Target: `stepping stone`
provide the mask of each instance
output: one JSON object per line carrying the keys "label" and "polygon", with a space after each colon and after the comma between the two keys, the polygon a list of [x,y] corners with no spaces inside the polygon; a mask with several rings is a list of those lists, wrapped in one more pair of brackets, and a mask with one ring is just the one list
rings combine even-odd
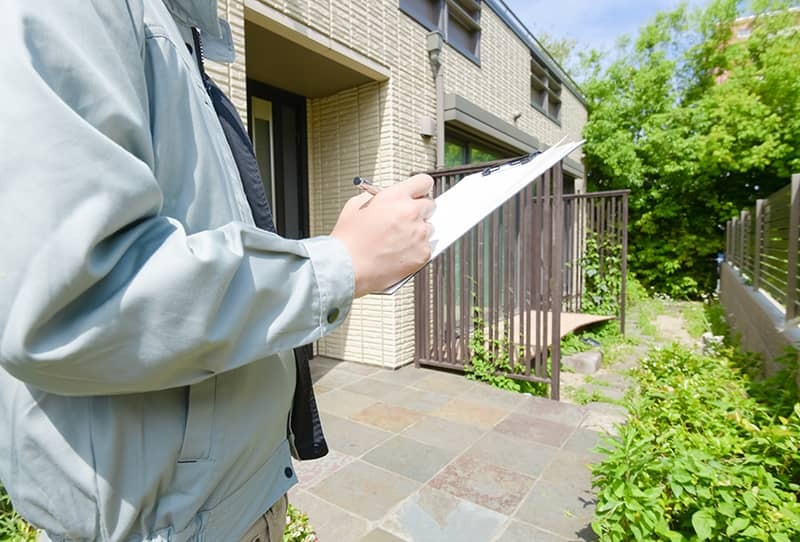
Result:
{"label": "stepping stone", "polygon": [[595,373],[600,369],[602,361],[602,353],[598,350],[589,350],[591,351],[582,352],[563,357],[561,361],[562,365],[571,369],[578,373],[585,374],[591,374]]}

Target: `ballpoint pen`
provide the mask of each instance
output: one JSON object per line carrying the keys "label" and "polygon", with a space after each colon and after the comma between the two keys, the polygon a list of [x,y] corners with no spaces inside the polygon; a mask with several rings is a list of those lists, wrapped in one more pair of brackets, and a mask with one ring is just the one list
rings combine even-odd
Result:
{"label": "ballpoint pen", "polygon": [[357,187],[373,195],[373,196],[380,192],[381,188],[370,181],[360,176],[356,176],[353,180],[353,184]]}

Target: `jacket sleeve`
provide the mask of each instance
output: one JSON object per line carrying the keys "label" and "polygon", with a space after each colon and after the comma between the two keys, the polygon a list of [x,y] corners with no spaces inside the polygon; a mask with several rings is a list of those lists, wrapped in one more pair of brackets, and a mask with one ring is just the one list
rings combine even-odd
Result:
{"label": "jacket sleeve", "polygon": [[177,220],[160,215],[163,194],[152,172],[153,150],[149,127],[147,87],[144,74],[141,6],[103,0],[52,3],[41,0],[6,1],[0,21],[0,71],[5,79],[0,92],[0,364],[7,372],[35,387],[63,395],[83,395],[133,393],[191,384],[213,375],[315,340],[337,327],[347,316],[353,296],[353,270],[346,248],[334,238],[320,237],[302,241],[287,240],[238,222],[189,235]]}

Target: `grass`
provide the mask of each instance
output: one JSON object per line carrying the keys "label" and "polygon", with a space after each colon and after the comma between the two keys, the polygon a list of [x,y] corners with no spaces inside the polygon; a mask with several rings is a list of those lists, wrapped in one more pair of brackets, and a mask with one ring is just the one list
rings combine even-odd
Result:
{"label": "grass", "polygon": [[604,394],[598,390],[587,391],[587,389],[582,387],[577,388],[569,386],[565,390],[568,396],[577,404],[584,406],[593,403],[597,403],[620,404],[620,401],[617,400]]}

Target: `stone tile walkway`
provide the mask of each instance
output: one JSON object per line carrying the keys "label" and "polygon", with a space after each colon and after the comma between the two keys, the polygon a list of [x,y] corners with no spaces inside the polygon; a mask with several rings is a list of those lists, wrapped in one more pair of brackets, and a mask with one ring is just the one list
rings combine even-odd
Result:
{"label": "stone tile walkway", "polygon": [[517,542],[595,540],[590,525],[596,500],[592,491],[589,465],[600,458],[590,450],[598,443],[601,430],[622,419],[622,412],[607,409],[603,411],[504,391],[445,372],[408,367],[395,371],[316,357],[311,363],[323,422],[331,452],[324,459],[296,464],[300,484],[290,492],[290,502],[308,514],[321,542]]}

